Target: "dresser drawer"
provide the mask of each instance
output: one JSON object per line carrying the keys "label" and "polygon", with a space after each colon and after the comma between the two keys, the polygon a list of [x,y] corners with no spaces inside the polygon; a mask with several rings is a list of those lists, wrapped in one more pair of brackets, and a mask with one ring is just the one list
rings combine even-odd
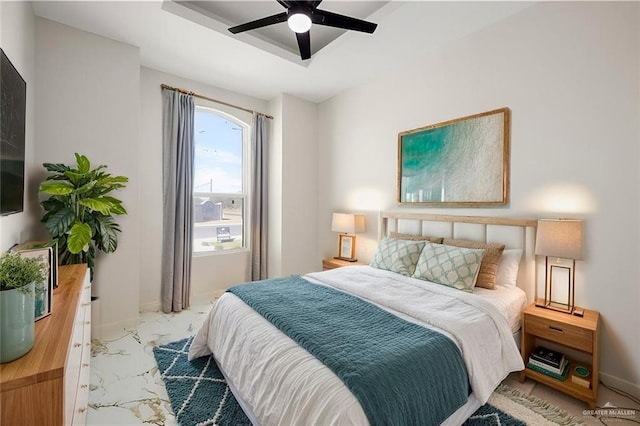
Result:
{"label": "dresser drawer", "polygon": [[[72,426],[76,426],[85,425],[87,415],[89,394],[90,374],[90,341],[83,348],[78,385],[78,389],[74,403]],[[91,329],[88,325],[87,329]]]}
{"label": "dresser drawer", "polygon": [[83,348],[84,333],[85,309],[78,306],[75,317],[71,339],[69,345],[67,361],[65,365],[64,380],[64,394],[65,424],[71,424],[72,421],[75,402],[77,395],[78,385]]}
{"label": "dresser drawer", "polygon": [[545,318],[541,318],[536,316],[525,315],[525,327],[526,333],[580,350],[590,353],[593,353],[593,335],[592,331],[569,324],[564,323]]}
{"label": "dresser drawer", "polygon": [[73,327],[71,343],[65,369],[65,425],[84,425],[86,421],[86,413],[88,396],[90,345],[91,295],[91,286],[88,280],[90,274],[86,273],[82,291],[79,299]]}
{"label": "dresser drawer", "polygon": [[83,326],[83,342],[77,393],[74,403],[72,426],[82,425],[86,425],[86,420],[88,405],[90,377],[91,338],[91,303],[90,302],[83,302],[85,312]]}

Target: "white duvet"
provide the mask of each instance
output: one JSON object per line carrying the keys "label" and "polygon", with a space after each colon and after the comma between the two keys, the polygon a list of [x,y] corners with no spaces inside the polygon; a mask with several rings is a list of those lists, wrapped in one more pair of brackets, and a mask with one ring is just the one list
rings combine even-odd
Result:
{"label": "white duvet", "polygon": [[[213,353],[215,358],[253,422],[265,425],[367,425],[368,421],[357,400],[334,373],[231,293],[225,293],[212,308],[193,341],[189,354],[190,359]],[[458,290],[366,266],[354,266],[305,275],[306,279],[317,284],[329,286],[365,299],[409,321],[441,331],[453,339],[461,350],[467,368],[474,397],[481,404],[485,403],[494,389],[510,372],[522,370],[524,366],[505,317],[490,303],[472,294]]]}

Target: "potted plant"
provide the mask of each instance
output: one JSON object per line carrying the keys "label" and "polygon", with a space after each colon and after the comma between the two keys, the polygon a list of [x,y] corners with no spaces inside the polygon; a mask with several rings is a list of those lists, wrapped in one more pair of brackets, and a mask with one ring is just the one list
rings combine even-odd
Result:
{"label": "potted plant", "polygon": [[11,361],[24,355],[33,347],[34,339],[34,312],[36,295],[44,291],[48,275],[48,267],[42,258],[29,258],[23,257],[18,253],[4,253],[0,259],[0,362],[3,363]]}
{"label": "potted plant", "polygon": [[129,178],[122,176],[113,176],[105,171],[106,166],[102,165],[92,168],[90,162],[86,156],[75,153],[76,166],[72,167],[62,164],[46,163],[42,164],[49,173],[48,177],[39,187],[40,191],[51,196],[40,203],[45,211],[42,220],[53,239],[57,240],[59,252],[59,264],[87,263],[93,277],[96,249],[110,254],[117,249],[117,239],[120,228],[113,216],[127,213],[120,200],[109,195],[114,191],[126,187]]}

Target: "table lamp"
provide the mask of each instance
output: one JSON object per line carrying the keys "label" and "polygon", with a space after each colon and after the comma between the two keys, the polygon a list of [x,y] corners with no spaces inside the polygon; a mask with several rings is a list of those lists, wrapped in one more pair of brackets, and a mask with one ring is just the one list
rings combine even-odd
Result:
{"label": "table lamp", "polygon": [[365,221],[363,215],[340,213],[333,213],[331,231],[342,233],[339,236],[339,250],[338,255],[334,258],[354,262],[358,260],[355,258],[356,248],[356,233],[361,233],[365,231]]}
{"label": "table lamp", "polygon": [[[536,306],[542,307],[576,315],[580,315],[582,311],[577,309],[574,313],[575,261],[583,259],[583,224],[582,220],[564,219],[539,219],[537,225],[535,255],[545,255],[545,268],[546,272],[545,283],[545,295],[544,300],[536,300]],[[561,286],[561,292],[566,284],[567,290],[566,302],[553,300],[558,293],[557,288]],[[563,282],[566,275],[567,284]]]}

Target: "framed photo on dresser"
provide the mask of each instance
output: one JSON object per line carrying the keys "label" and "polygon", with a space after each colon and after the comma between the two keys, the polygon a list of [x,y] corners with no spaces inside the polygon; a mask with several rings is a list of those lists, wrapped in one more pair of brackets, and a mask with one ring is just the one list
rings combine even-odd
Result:
{"label": "framed photo on dresser", "polygon": [[35,297],[35,305],[34,316],[36,321],[46,317],[52,313],[52,301],[54,288],[57,287],[57,244],[54,242],[29,242],[22,244],[13,246],[10,251],[19,253],[22,257],[33,258],[40,258],[47,266],[47,278],[42,291],[37,291]]}

